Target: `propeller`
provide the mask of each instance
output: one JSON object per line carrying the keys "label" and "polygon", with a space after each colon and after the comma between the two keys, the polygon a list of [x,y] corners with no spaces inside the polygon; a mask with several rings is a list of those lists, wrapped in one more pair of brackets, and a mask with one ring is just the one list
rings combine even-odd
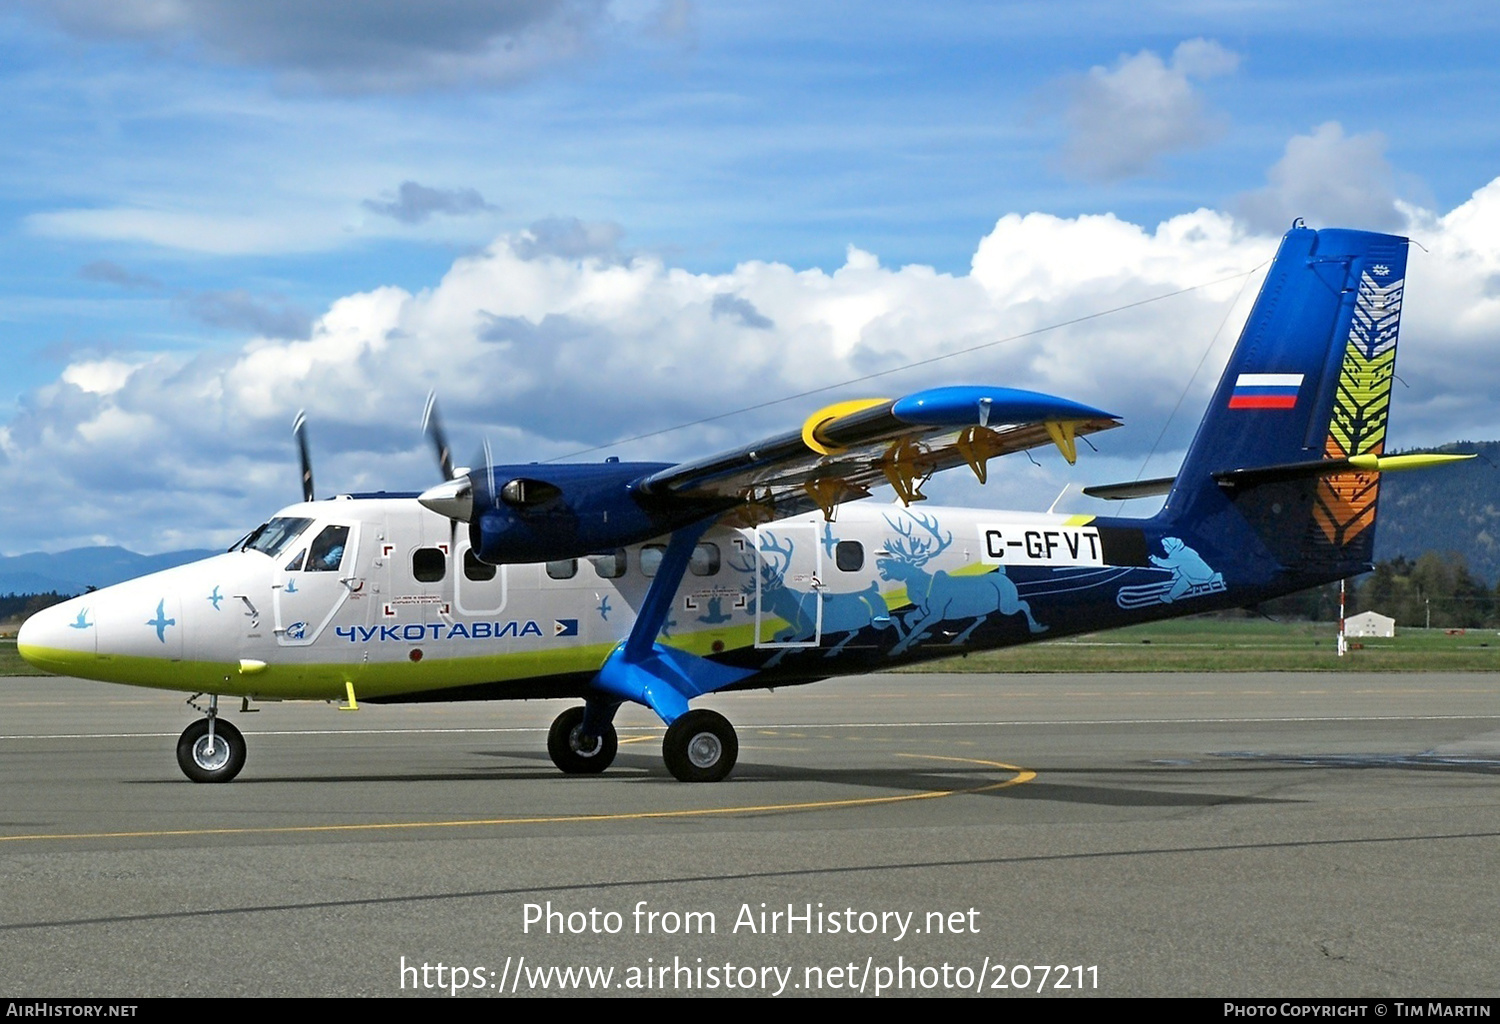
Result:
{"label": "propeller", "polygon": [[451,457],[451,447],[442,426],[438,411],[435,391],[429,391],[423,416],[423,432],[433,444],[444,480],[453,480],[455,475]]}
{"label": "propeller", "polygon": [[308,503],[315,500],[314,486],[307,432],[307,424],[305,411],[299,410],[294,420],[293,431],[298,447],[300,462],[303,500]]}
{"label": "propeller", "polygon": [[485,467],[488,499],[493,501],[496,493],[494,471],[494,464],[489,440],[487,436],[483,439],[483,463]]}
{"label": "propeller", "polygon": [[[425,491],[418,499],[423,506],[450,518],[452,530],[456,532],[458,522],[468,522],[473,516],[473,487],[468,475],[457,474],[452,463],[451,448],[439,414],[435,392],[429,392],[423,416],[423,431],[433,446],[444,482]],[[488,445],[486,444],[485,456],[488,463]]]}

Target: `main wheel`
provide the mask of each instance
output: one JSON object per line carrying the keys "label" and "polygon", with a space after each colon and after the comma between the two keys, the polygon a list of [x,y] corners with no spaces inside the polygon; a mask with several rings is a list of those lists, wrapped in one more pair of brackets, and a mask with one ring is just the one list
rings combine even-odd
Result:
{"label": "main wheel", "polygon": [[612,723],[605,723],[597,737],[586,737],[583,732],[585,708],[575,707],[565,711],[556,718],[549,731],[548,752],[555,765],[566,774],[586,774],[602,772],[609,767],[617,753],[618,743],[616,731]]}
{"label": "main wheel", "polygon": [[209,744],[209,720],[205,718],[192,723],[182,734],[177,745],[177,759],[182,772],[193,782],[228,782],[235,778],[245,763],[247,746],[239,730],[225,719],[216,719],[212,749]]}
{"label": "main wheel", "polygon": [[737,760],[738,748],[737,734],[729,721],[718,713],[705,709],[688,711],[669,726],[663,742],[663,755],[667,768],[676,779],[686,782],[714,782],[724,779],[732,770]]}

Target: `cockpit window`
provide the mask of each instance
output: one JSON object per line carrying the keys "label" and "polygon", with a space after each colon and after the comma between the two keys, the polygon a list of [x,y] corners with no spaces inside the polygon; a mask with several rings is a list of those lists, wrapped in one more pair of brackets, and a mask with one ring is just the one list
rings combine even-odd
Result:
{"label": "cockpit window", "polygon": [[350,527],[342,525],[332,525],[324,528],[310,546],[306,568],[309,572],[338,570],[345,550]]}
{"label": "cockpit window", "polygon": [[254,550],[276,558],[295,541],[312,522],[310,518],[286,517],[278,517],[265,524],[249,536],[244,545],[243,550]]}

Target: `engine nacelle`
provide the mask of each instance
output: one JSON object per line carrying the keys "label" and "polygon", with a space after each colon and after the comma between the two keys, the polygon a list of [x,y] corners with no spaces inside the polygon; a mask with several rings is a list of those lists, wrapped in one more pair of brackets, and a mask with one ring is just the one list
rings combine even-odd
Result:
{"label": "engine nacelle", "polygon": [[655,501],[638,493],[635,482],[665,468],[668,464],[608,462],[582,465],[510,465],[478,469],[428,491],[419,499],[424,506],[469,524],[470,545],[477,558],[492,565],[545,562],[607,552],[661,535],[714,513],[716,506]]}

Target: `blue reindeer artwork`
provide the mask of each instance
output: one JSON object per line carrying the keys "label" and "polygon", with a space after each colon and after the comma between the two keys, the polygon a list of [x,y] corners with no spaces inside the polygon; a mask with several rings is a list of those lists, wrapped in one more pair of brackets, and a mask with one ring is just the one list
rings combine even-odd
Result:
{"label": "blue reindeer artwork", "polygon": [[[824,652],[824,657],[836,657],[864,629],[871,626],[882,629],[896,625],[877,581],[873,580],[865,590],[849,593],[827,593],[819,579],[814,575],[810,592],[795,590],[786,585],[786,575],[792,563],[793,541],[781,541],[774,533],[762,532],[759,538],[759,596],[761,614],[773,615],[787,622],[789,626],[773,635],[772,644],[812,646],[819,634],[819,604],[821,599],[821,632],[828,634],[844,634],[838,643]],[[756,613],[756,581],[752,579],[743,585],[748,611]],[[731,560],[731,566],[739,572],[754,573],[758,569],[751,559]],[[766,668],[776,666],[794,646],[780,649],[766,664]]]}
{"label": "blue reindeer artwork", "polygon": [[950,640],[950,645],[961,645],[992,615],[1023,615],[1032,634],[1044,633],[1048,627],[1036,621],[1028,603],[1020,598],[1017,588],[1002,566],[979,576],[953,576],[942,570],[930,574],[925,566],[952,544],[952,533],[942,531],[936,518],[907,511],[904,522],[884,517],[898,538],[888,540],[876,563],[882,579],[904,582],[913,610],[907,613],[898,634],[905,633],[889,654],[899,656],[926,639],[940,623],[973,620]]}

